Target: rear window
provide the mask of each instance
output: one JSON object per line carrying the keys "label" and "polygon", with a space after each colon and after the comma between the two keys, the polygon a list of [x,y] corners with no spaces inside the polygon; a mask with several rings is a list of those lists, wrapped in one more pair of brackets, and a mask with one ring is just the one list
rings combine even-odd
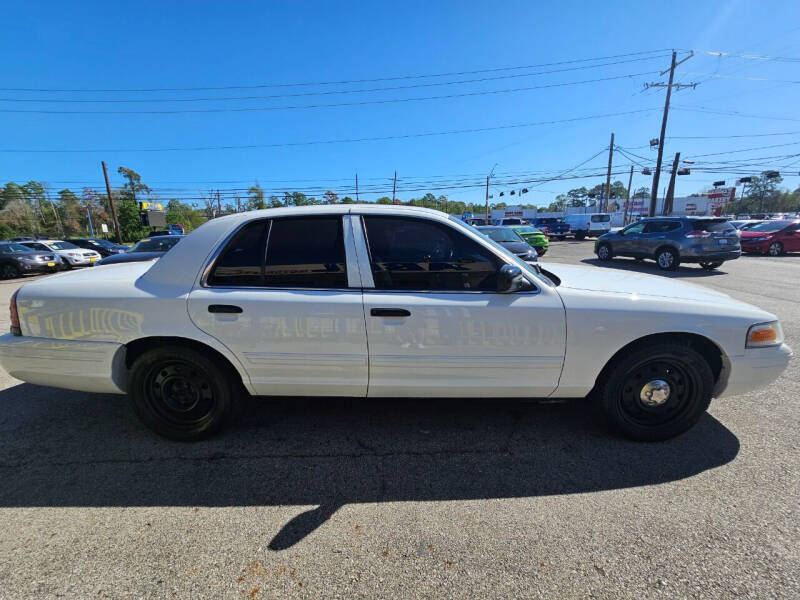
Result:
{"label": "rear window", "polygon": [[705,220],[697,219],[693,219],[690,223],[694,231],[719,232],[735,232],[736,228],[728,221],[724,219],[709,219]]}
{"label": "rear window", "polygon": [[591,222],[596,223],[603,222],[603,223],[611,221],[610,220],[610,215],[605,214],[602,214],[598,215],[591,215]]}

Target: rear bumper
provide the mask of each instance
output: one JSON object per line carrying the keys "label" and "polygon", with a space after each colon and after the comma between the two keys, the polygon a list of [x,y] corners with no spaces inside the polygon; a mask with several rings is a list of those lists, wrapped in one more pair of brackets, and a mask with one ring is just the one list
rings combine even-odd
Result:
{"label": "rear bumper", "polygon": [[738,259],[741,255],[741,250],[737,249],[735,250],[727,251],[705,252],[697,252],[686,254],[682,251],[680,253],[680,258],[681,262],[690,263],[695,262],[704,262],[727,261]]}
{"label": "rear bumper", "polygon": [[793,355],[791,348],[785,344],[773,347],[746,349],[744,355],[736,357],[728,357],[727,379],[723,378],[715,391],[715,397],[727,397],[746,393],[760,389],[768,385],[780,376],[786,368]]}
{"label": "rear bumper", "polygon": [[117,343],[56,339],[7,335],[0,336],[0,366],[13,377],[34,384],[91,392],[124,394],[121,382],[115,381],[114,373],[121,373],[117,363],[123,359],[125,353],[117,351],[123,346]]}

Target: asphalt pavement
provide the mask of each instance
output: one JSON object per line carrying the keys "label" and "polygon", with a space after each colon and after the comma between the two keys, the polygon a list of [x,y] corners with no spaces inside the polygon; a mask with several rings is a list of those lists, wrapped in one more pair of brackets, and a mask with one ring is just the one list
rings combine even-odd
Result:
{"label": "asphalt pavement", "polygon": [[[452,401],[302,399],[251,401],[241,424],[209,441],[185,445],[159,439],[136,420],[124,397],[73,392],[24,384],[0,371],[0,598],[661,598],[800,598],[800,385],[796,358],[781,379],[760,392],[716,401],[695,429],[676,439],[658,444],[635,443],[613,436],[598,419],[586,400],[554,404],[480,400]],[[593,261],[592,242],[554,241],[541,263],[586,264],[596,269],[625,269],[674,278],[714,288],[773,312],[781,318],[789,345],[800,350],[800,257],[743,257],[710,274],[690,265],[664,276],[653,263],[619,259],[607,264]],[[0,306],[5,307],[19,281],[0,281]],[[7,330],[8,316],[2,308],[0,328]]]}

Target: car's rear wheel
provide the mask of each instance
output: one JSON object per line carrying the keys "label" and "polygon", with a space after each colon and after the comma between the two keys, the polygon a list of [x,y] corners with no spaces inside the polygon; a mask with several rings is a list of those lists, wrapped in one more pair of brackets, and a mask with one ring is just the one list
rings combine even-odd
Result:
{"label": "car's rear wheel", "polygon": [[641,441],[655,441],[667,439],[683,433],[694,425],[708,408],[712,394],[714,382],[713,372],[704,356],[689,346],[674,342],[664,342],[653,345],[635,347],[612,366],[600,386],[600,399],[603,411],[612,426],[627,437]]}
{"label": "car's rear wheel", "polygon": [[597,249],[597,255],[600,261],[609,261],[613,258],[613,254],[612,249],[610,244],[606,243],[601,243]]}
{"label": "car's rear wheel", "polygon": [[239,388],[228,373],[205,355],[193,349],[179,346],[167,346],[147,351],[137,358],[131,369],[129,393],[134,409],[142,421],[158,434],[170,439],[182,441],[192,441],[208,437],[220,429],[233,415],[239,400]]}
{"label": "car's rear wheel", "polygon": [[781,242],[773,242],[768,248],[768,254],[771,256],[779,256],[784,253],[784,248]]}
{"label": "car's rear wheel", "polygon": [[700,266],[703,270],[710,271],[716,269],[722,265],[724,261],[712,261],[708,262],[699,262]]}
{"label": "car's rear wheel", "polygon": [[14,265],[10,263],[3,263],[0,267],[0,278],[5,279],[11,279],[16,278],[20,276],[20,270]]}
{"label": "car's rear wheel", "polygon": [[585,239],[587,233],[581,232],[575,234],[575,239],[577,240],[581,240]]}
{"label": "car's rear wheel", "polygon": [[659,268],[663,270],[674,270],[678,268],[680,261],[678,253],[674,249],[667,247],[659,249],[656,253],[655,258]]}

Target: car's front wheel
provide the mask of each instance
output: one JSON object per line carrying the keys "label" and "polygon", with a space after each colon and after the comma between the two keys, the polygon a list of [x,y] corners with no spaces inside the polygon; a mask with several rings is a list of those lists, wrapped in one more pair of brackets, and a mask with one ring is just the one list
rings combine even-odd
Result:
{"label": "car's front wheel", "polygon": [[768,254],[771,256],[779,256],[784,253],[784,248],[781,242],[773,242],[768,248]]}
{"label": "car's front wheel", "polygon": [[10,263],[5,263],[0,266],[0,278],[5,279],[13,279],[19,277],[21,273],[19,269],[14,265]]}
{"label": "car's front wheel", "polygon": [[135,412],[145,424],[157,433],[167,438],[182,441],[192,441],[208,437],[220,429],[232,416],[239,400],[238,385],[226,371],[205,355],[193,349],[180,346],[166,346],[147,351],[135,360],[131,370],[129,393]]}
{"label": "car's front wheel", "polygon": [[714,382],[713,373],[705,357],[690,346],[674,342],[663,342],[652,345],[636,346],[614,363],[600,385],[600,400],[604,414],[612,426],[627,437],[640,441],[657,441],[672,438],[691,428],[701,417],[708,407],[711,399]]}
{"label": "car's front wheel", "polygon": [[655,256],[655,258],[659,268],[663,270],[675,270],[679,265],[680,260],[677,252],[674,249],[666,247],[658,250]]}
{"label": "car's front wheel", "polygon": [[597,255],[600,261],[608,261],[612,259],[613,255],[611,246],[607,243],[601,243],[597,249]]}
{"label": "car's front wheel", "polygon": [[724,261],[712,261],[708,262],[699,262],[700,266],[703,270],[710,271],[716,269],[722,265]]}
{"label": "car's front wheel", "polygon": [[575,233],[575,239],[580,241],[581,240],[585,239],[586,235],[586,233],[582,232],[577,232],[579,233]]}

